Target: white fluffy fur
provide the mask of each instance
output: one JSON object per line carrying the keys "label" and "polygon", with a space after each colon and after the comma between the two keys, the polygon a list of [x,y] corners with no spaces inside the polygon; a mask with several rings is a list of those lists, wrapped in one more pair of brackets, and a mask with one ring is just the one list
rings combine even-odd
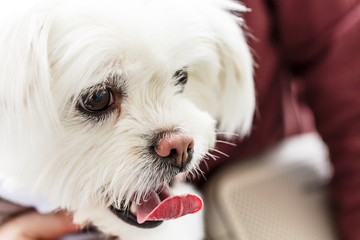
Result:
{"label": "white fluffy fur", "polygon": [[[216,136],[216,127],[221,131],[231,132],[236,131],[243,135],[248,133],[251,125],[255,102],[252,74],[252,59],[239,25],[239,19],[229,13],[230,10],[245,11],[244,7],[229,0],[87,0],[32,1],[0,0],[0,179],[9,189],[26,188],[44,195],[58,208],[74,211],[77,221],[91,220],[105,232],[118,235],[124,239],[145,239],[141,234],[153,234],[159,239],[199,239],[202,235],[201,213],[167,222],[155,229],[143,230],[129,226],[113,216],[106,207],[110,204],[128,200],[135,193],[144,194],[163,180],[157,177],[157,171],[152,160],[141,153],[148,145],[146,138],[163,129],[183,128],[193,136],[195,142],[194,155],[189,172],[196,173],[200,162],[214,145]],[[103,82],[109,75],[120,76],[116,84],[125,89],[126,95],[121,104],[121,113],[119,117],[113,114],[96,123],[79,114],[74,105],[81,92],[90,87]],[[189,80],[182,95],[176,93],[179,89],[172,78],[173,74],[184,66],[189,71]],[[181,234],[171,229],[182,229]],[[187,225],[180,228],[178,224]]]}

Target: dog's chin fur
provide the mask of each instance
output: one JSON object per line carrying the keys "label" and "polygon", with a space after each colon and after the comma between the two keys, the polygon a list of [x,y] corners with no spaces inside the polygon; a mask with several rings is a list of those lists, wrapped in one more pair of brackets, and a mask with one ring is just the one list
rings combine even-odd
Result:
{"label": "dog's chin fur", "polygon": [[[104,0],[100,1],[80,0],[39,1],[26,0],[22,1],[1,1],[0,9],[0,181],[10,189],[26,188],[46,196],[56,208],[74,211],[76,221],[92,221],[107,233],[118,235],[124,239],[150,239],[151,232],[160,239],[201,239],[201,213],[166,222],[159,227],[151,230],[142,230],[126,224],[111,214],[107,207],[112,204],[126,203],[135,195],[138,200],[151,189],[171,180],[176,173],[167,171],[149,152],[150,143],[157,134],[179,128],[184,129],[193,137],[195,143],[193,159],[186,169],[189,175],[199,173],[198,166],[201,160],[209,156],[208,150],[215,145],[216,131],[229,133],[236,132],[243,136],[250,130],[255,103],[252,76],[252,59],[241,29],[241,20],[229,12],[236,11],[246,11],[244,7],[227,0]],[[85,91],[98,86],[110,87],[116,90],[116,99],[113,111],[106,114],[89,114],[81,110],[78,103]],[[177,84],[174,75],[180,68],[188,72],[188,80],[185,86]]]}

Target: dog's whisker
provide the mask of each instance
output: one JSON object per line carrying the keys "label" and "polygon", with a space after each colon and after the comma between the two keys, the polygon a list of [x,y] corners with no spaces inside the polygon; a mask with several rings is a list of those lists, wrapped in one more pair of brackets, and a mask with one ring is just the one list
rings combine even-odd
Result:
{"label": "dog's whisker", "polygon": [[223,136],[221,135],[229,136],[240,137],[240,134],[239,134],[232,132],[223,132],[217,131],[216,134],[218,136]]}
{"label": "dog's whisker", "polygon": [[[207,161],[204,161],[204,165],[205,165],[207,171],[211,170],[210,169]],[[216,159],[213,160],[216,161]]]}
{"label": "dog's whisker", "polygon": [[195,169],[194,168],[195,174],[194,178],[198,178],[202,177],[206,182],[207,179],[205,175],[204,171],[202,171],[199,167]]}
{"label": "dog's whisker", "polygon": [[192,180],[195,176],[196,178],[197,170],[197,169],[193,169],[193,170],[189,172],[189,176]]}
{"label": "dog's whisker", "polygon": [[210,149],[210,150],[220,154],[224,156],[229,158],[230,156],[227,154],[217,149],[211,148]]}
{"label": "dog's whisker", "polygon": [[234,146],[235,146],[236,148],[237,144],[232,142],[220,140],[216,140],[216,143],[220,143],[229,145]]}
{"label": "dog's whisker", "polygon": [[199,170],[197,166],[196,168],[195,168],[188,172],[189,174],[189,178],[192,180],[196,178],[198,176],[199,172],[198,173]]}
{"label": "dog's whisker", "polygon": [[[207,157],[208,157],[209,157],[215,161],[218,161],[216,160],[220,158],[220,157],[216,155],[209,153],[208,152]],[[208,158],[206,158],[208,159],[210,158]]]}

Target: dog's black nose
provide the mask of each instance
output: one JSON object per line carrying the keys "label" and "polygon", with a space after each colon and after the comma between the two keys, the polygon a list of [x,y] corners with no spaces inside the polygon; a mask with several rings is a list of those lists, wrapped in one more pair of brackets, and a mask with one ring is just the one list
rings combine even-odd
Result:
{"label": "dog's black nose", "polygon": [[190,162],[193,156],[194,141],[191,135],[184,130],[178,129],[170,132],[163,133],[156,142],[155,149],[156,154],[161,157],[167,159],[173,167],[179,168],[180,170],[184,170],[185,166]]}

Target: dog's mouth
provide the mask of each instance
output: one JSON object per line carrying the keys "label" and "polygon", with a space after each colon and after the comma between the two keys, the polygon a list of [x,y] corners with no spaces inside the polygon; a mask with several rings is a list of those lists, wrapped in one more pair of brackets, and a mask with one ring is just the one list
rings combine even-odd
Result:
{"label": "dog's mouth", "polygon": [[128,206],[130,207],[118,209],[111,205],[110,210],[118,217],[129,224],[143,228],[153,228],[158,226],[165,220],[175,219],[185,215],[198,212],[202,209],[203,203],[200,197],[190,194],[186,194],[177,196],[172,194],[168,184],[164,183],[156,189],[152,190],[145,199],[142,199],[139,203],[131,202]]}

